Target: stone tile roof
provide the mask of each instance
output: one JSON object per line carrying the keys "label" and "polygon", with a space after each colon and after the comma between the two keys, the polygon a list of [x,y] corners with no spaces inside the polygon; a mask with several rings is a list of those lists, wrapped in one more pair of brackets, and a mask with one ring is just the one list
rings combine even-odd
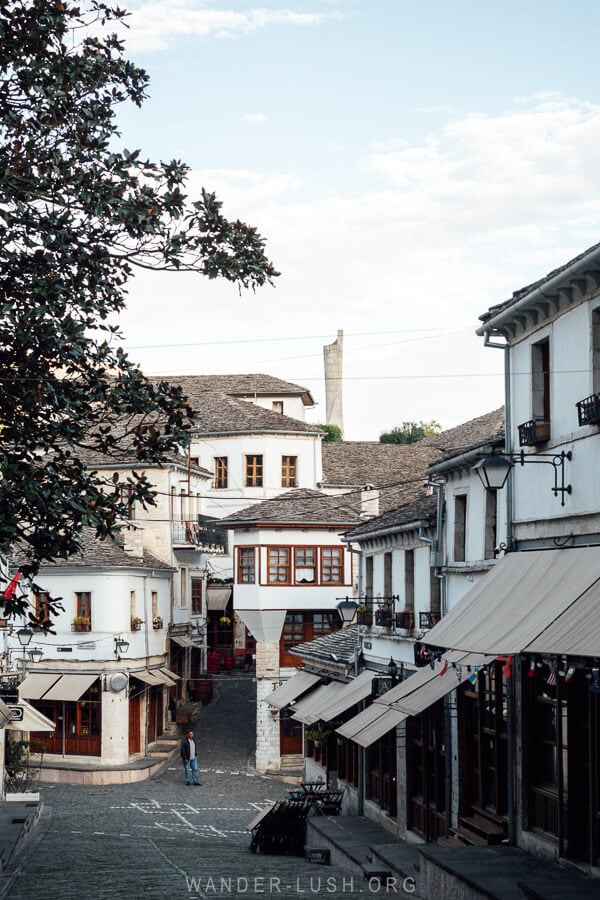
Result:
{"label": "stone tile roof", "polygon": [[[57,568],[90,567],[110,567],[139,568],[172,571],[172,567],[145,550],[141,558],[123,550],[123,539],[118,535],[114,538],[99,539],[92,528],[84,528],[82,532],[82,548],[80,552],[71,556],[67,559],[56,558],[51,561],[43,561],[41,571]],[[11,565],[17,566],[25,561],[25,557],[20,555],[17,549],[11,560]]]}
{"label": "stone tile roof", "polygon": [[321,525],[340,528],[353,526],[361,520],[360,511],[360,495],[355,493],[347,494],[327,495],[320,491],[311,489],[300,489],[284,493],[264,502],[250,506],[219,520],[219,526],[230,527],[238,524],[286,524]]}
{"label": "stone tile roof", "polygon": [[[291,648],[290,652],[301,657],[306,661],[311,659],[316,661],[329,663],[338,661],[347,664],[354,661],[356,648],[358,643],[358,625],[351,625],[308,642],[301,643]],[[333,660],[334,655],[338,660]]]}
{"label": "stone tile roof", "polygon": [[357,490],[368,483],[380,489],[380,512],[384,513],[410,502],[421,496],[427,467],[475,444],[489,440],[504,432],[504,407],[484,415],[415,443],[407,445],[385,444],[378,442],[326,442],[322,444],[323,464],[323,478],[322,485],[326,488],[344,487],[350,490]]}
{"label": "stone tile roof", "polygon": [[305,406],[314,406],[314,401],[310,392],[307,388],[286,381],[270,375],[249,373],[248,374],[214,375],[150,376],[150,380],[155,382],[164,380],[181,387],[186,395],[191,399],[196,398],[200,393],[209,392],[223,393],[232,396],[240,397],[282,395],[280,396],[300,395]]}
{"label": "stone tile roof", "polygon": [[188,401],[198,415],[199,437],[206,435],[223,435],[239,433],[290,433],[323,434],[322,430],[317,426],[256,405],[256,404],[221,393],[203,391],[194,396],[188,396]]}
{"label": "stone tile roof", "polygon": [[[600,243],[596,243],[561,266],[553,270],[540,279],[514,292],[511,298],[498,304],[492,306],[478,318],[484,323],[506,309],[517,303],[523,297],[535,290],[543,286],[588,256],[593,257],[600,249]],[[592,263],[596,269],[598,265],[597,261]]]}
{"label": "stone tile roof", "polygon": [[372,535],[422,521],[427,526],[435,524],[437,517],[437,499],[435,495],[429,494],[422,489],[413,500],[359,525],[345,534],[344,539],[359,541]]}

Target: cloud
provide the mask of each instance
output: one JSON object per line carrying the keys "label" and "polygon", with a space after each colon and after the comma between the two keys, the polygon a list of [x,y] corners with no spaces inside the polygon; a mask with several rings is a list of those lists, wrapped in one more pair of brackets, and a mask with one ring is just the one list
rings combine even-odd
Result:
{"label": "cloud", "polygon": [[131,0],[129,7],[131,14],[127,21],[130,28],[127,37],[127,47],[132,50],[155,51],[165,50],[177,37],[204,37],[233,38],[249,34],[258,30],[274,26],[313,27],[317,26],[328,20],[341,18],[342,14],[336,11],[322,12],[299,11],[292,9],[269,9],[265,7],[256,7],[245,11],[206,5],[198,0]]}
{"label": "cloud", "polygon": [[[348,438],[370,437],[402,420],[436,418],[446,425],[459,423],[502,403],[501,355],[484,349],[474,334],[480,314],[597,241],[600,229],[597,152],[600,141],[600,106],[553,95],[518,102],[498,116],[473,113],[452,119],[418,139],[400,139],[365,148],[362,172],[356,171],[353,191],[312,198],[310,173],[213,170],[193,173],[194,186],[215,190],[224,205],[224,214],[251,222],[267,238],[267,251],[282,274],[276,285],[241,301],[233,286],[212,284],[201,289],[206,302],[197,303],[197,280],[165,305],[163,287],[154,294],[146,281],[142,292],[132,291],[132,303],[139,302],[140,315],[156,333],[167,334],[172,322],[185,320],[188,332],[257,338],[256,348],[234,350],[237,369],[265,371],[320,390],[322,371],[321,340],[311,350],[259,344],[265,333],[290,336],[344,332],[387,331],[390,338],[346,344],[344,401]],[[392,335],[399,329],[433,328],[443,331],[443,338],[407,342]],[[202,350],[203,370],[221,370],[223,350],[219,357]],[[167,357],[148,357],[155,372],[158,360],[167,371]],[[172,364],[172,371],[186,363],[179,353]],[[198,370],[198,358],[190,356],[188,371]]]}
{"label": "cloud", "polygon": [[255,114],[246,114],[242,116],[242,121],[252,124],[263,124],[269,121],[269,118],[265,115],[261,113]]}

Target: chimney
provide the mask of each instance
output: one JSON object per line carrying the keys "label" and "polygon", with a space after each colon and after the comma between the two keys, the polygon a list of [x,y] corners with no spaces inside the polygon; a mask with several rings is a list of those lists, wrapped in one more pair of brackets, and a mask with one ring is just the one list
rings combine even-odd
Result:
{"label": "chimney", "polygon": [[129,523],[122,529],[123,539],[123,549],[128,554],[139,559],[143,558],[144,549],[143,546],[143,529]]}
{"label": "chimney", "polygon": [[379,491],[373,484],[366,484],[361,490],[360,500],[361,504],[361,509],[360,514],[362,518],[369,519],[379,515]]}
{"label": "chimney", "polygon": [[342,382],[343,330],[338,330],[336,339],[332,344],[324,346],[323,350],[324,356],[325,383],[326,395],[326,424],[337,425],[343,433],[343,404],[342,395],[343,389]]}

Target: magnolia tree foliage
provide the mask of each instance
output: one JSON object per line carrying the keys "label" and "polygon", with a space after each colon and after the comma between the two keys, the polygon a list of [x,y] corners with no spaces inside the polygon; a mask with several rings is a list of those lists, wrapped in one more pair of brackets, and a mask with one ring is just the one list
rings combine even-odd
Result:
{"label": "magnolia tree foliage", "polygon": [[[185,443],[194,417],[180,390],[165,383],[150,384],[119,346],[114,316],[123,308],[127,283],[138,268],[195,272],[255,289],[278,275],[264,253],[264,241],[252,226],[225,219],[215,195],[204,191],[192,201],[186,194],[187,167],[179,161],[155,163],[119,147],[115,108],[125,100],[142,105],[148,82],[147,74],[124,57],[122,40],[111,32],[121,25],[126,13],[110,4],[87,0],[82,4],[56,0],[0,0],[0,552],[16,546],[23,552],[21,570],[25,576],[34,575],[42,561],[67,556],[78,549],[81,526],[92,526],[100,538],[112,534],[124,509],[113,485],[109,489],[98,473],[85,469],[82,451],[97,451],[119,460],[124,451],[141,465],[158,462]],[[153,503],[149,481],[141,474],[131,480],[135,498],[143,504]],[[17,597],[5,601],[5,614],[15,614],[25,607]]]}

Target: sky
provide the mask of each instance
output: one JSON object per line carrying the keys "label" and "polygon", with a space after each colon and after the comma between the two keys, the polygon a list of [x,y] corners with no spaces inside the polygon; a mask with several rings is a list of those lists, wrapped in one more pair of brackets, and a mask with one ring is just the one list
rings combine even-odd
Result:
{"label": "sky", "polygon": [[123,144],[155,159],[179,158],[189,164],[192,195],[203,186],[219,195],[225,216],[254,224],[266,239],[268,254],[281,274],[274,286],[240,294],[236,287],[184,273],[143,273],[132,282],[121,324],[126,349],[148,374],[265,372],[309,388],[318,405],[307,413],[312,422],[325,422],[323,347],[344,331],[343,401],[345,439],[370,441],[404,421],[433,419],[448,428],[496,408],[503,403],[503,356],[475,334],[480,314],[600,240],[600,80],[596,37],[600,30],[600,4],[595,0],[504,0],[503,4],[465,0],[121,0],[130,13],[126,54],[150,73],[150,97],[140,110],[129,106],[118,111]]}

